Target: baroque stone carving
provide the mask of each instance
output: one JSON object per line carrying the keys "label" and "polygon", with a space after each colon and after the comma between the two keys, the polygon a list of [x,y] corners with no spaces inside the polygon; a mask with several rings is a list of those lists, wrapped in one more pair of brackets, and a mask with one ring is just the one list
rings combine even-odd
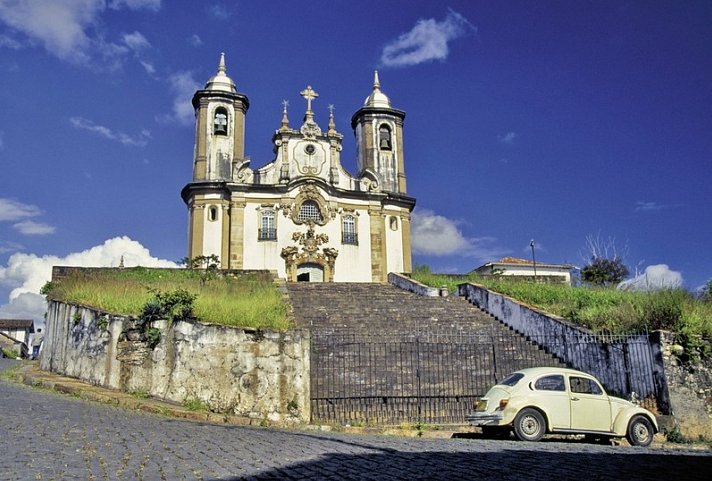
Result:
{"label": "baroque stone carving", "polygon": [[296,271],[299,266],[306,263],[311,263],[320,265],[323,269],[325,279],[329,282],[333,282],[333,276],[335,260],[338,256],[338,250],[328,247],[322,248],[320,252],[320,245],[328,243],[329,238],[325,233],[317,234],[315,233],[313,225],[310,225],[306,232],[295,232],[292,237],[293,241],[301,246],[301,252],[298,246],[288,246],[283,248],[280,255],[285,261],[286,269],[288,277],[291,281],[296,281]]}
{"label": "baroque stone carving", "polygon": [[[288,204],[282,203],[284,215],[290,217],[294,223],[299,225],[306,224],[311,226],[315,225],[326,225],[328,221],[335,218],[337,213],[336,210],[331,208],[321,194],[316,185],[310,183],[302,186],[299,193],[292,204]],[[319,209],[321,216],[321,220],[314,219],[304,220],[298,219],[302,204],[307,201],[312,201],[316,203]]]}

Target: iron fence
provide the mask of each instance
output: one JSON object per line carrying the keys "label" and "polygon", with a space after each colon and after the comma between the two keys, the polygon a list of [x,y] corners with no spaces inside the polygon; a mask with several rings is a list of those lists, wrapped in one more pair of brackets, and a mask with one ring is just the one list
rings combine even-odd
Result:
{"label": "iron fence", "polygon": [[461,330],[374,333],[355,329],[322,329],[312,333],[311,354],[311,403],[313,421],[344,424],[391,425],[405,423],[460,424],[476,399],[484,395],[490,387],[512,371],[528,367],[551,365],[566,365],[589,372],[599,378],[609,392],[626,398],[634,391],[642,398],[655,396],[652,353],[647,335],[627,336],[591,336],[587,338],[565,339],[526,338],[504,328],[493,330],[472,332]]}

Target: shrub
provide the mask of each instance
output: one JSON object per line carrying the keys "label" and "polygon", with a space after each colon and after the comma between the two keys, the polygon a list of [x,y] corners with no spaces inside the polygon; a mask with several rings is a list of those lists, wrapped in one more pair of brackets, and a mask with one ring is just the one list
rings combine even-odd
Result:
{"label": "shrub", "polygon": [[160,319],[166,319],[170,323],[179,320],[184,320],[192,316],[193,306],[197,296],[184,289],[177,289],[165,292],[155,289],[149,289],[155,296],[142,307],[141,316],[147,322]]}

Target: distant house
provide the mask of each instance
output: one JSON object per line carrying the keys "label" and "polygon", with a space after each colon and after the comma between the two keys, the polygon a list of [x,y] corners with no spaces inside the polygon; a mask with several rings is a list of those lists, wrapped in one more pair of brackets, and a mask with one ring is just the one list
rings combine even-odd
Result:
{"label": "distant house", "polygon": [[534,262],[529,260],[511,257],[506,257],[496,261],[492,261],[484,264],[470,272],[476,274],[484,276],[498,275],[524,277],[533,279],[535,275],[539,279],[548,281],[572,284],[572,273],[576,270],[575,266],[567,264],[554,264]]}
{"label": "distant house", "polygon": [[18,353],[22,357],[28,357],[28,348],[30,340],[30,334],[34,333],[34,322],[30,320],[4,319],[0,319],[0,343],[3,347],[11,349]]}

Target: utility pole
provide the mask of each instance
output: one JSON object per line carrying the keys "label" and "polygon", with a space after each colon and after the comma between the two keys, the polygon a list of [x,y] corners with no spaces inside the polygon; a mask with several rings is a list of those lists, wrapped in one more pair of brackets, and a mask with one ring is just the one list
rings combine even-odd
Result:
{"label": "utility pole", "polygon": [[535,244],[534,239],[531,239],[530,244],[530,245],[532,252],[533,265],[534,273],[534,280],[536,283],[537,277],[536,263],[535,254]]}

